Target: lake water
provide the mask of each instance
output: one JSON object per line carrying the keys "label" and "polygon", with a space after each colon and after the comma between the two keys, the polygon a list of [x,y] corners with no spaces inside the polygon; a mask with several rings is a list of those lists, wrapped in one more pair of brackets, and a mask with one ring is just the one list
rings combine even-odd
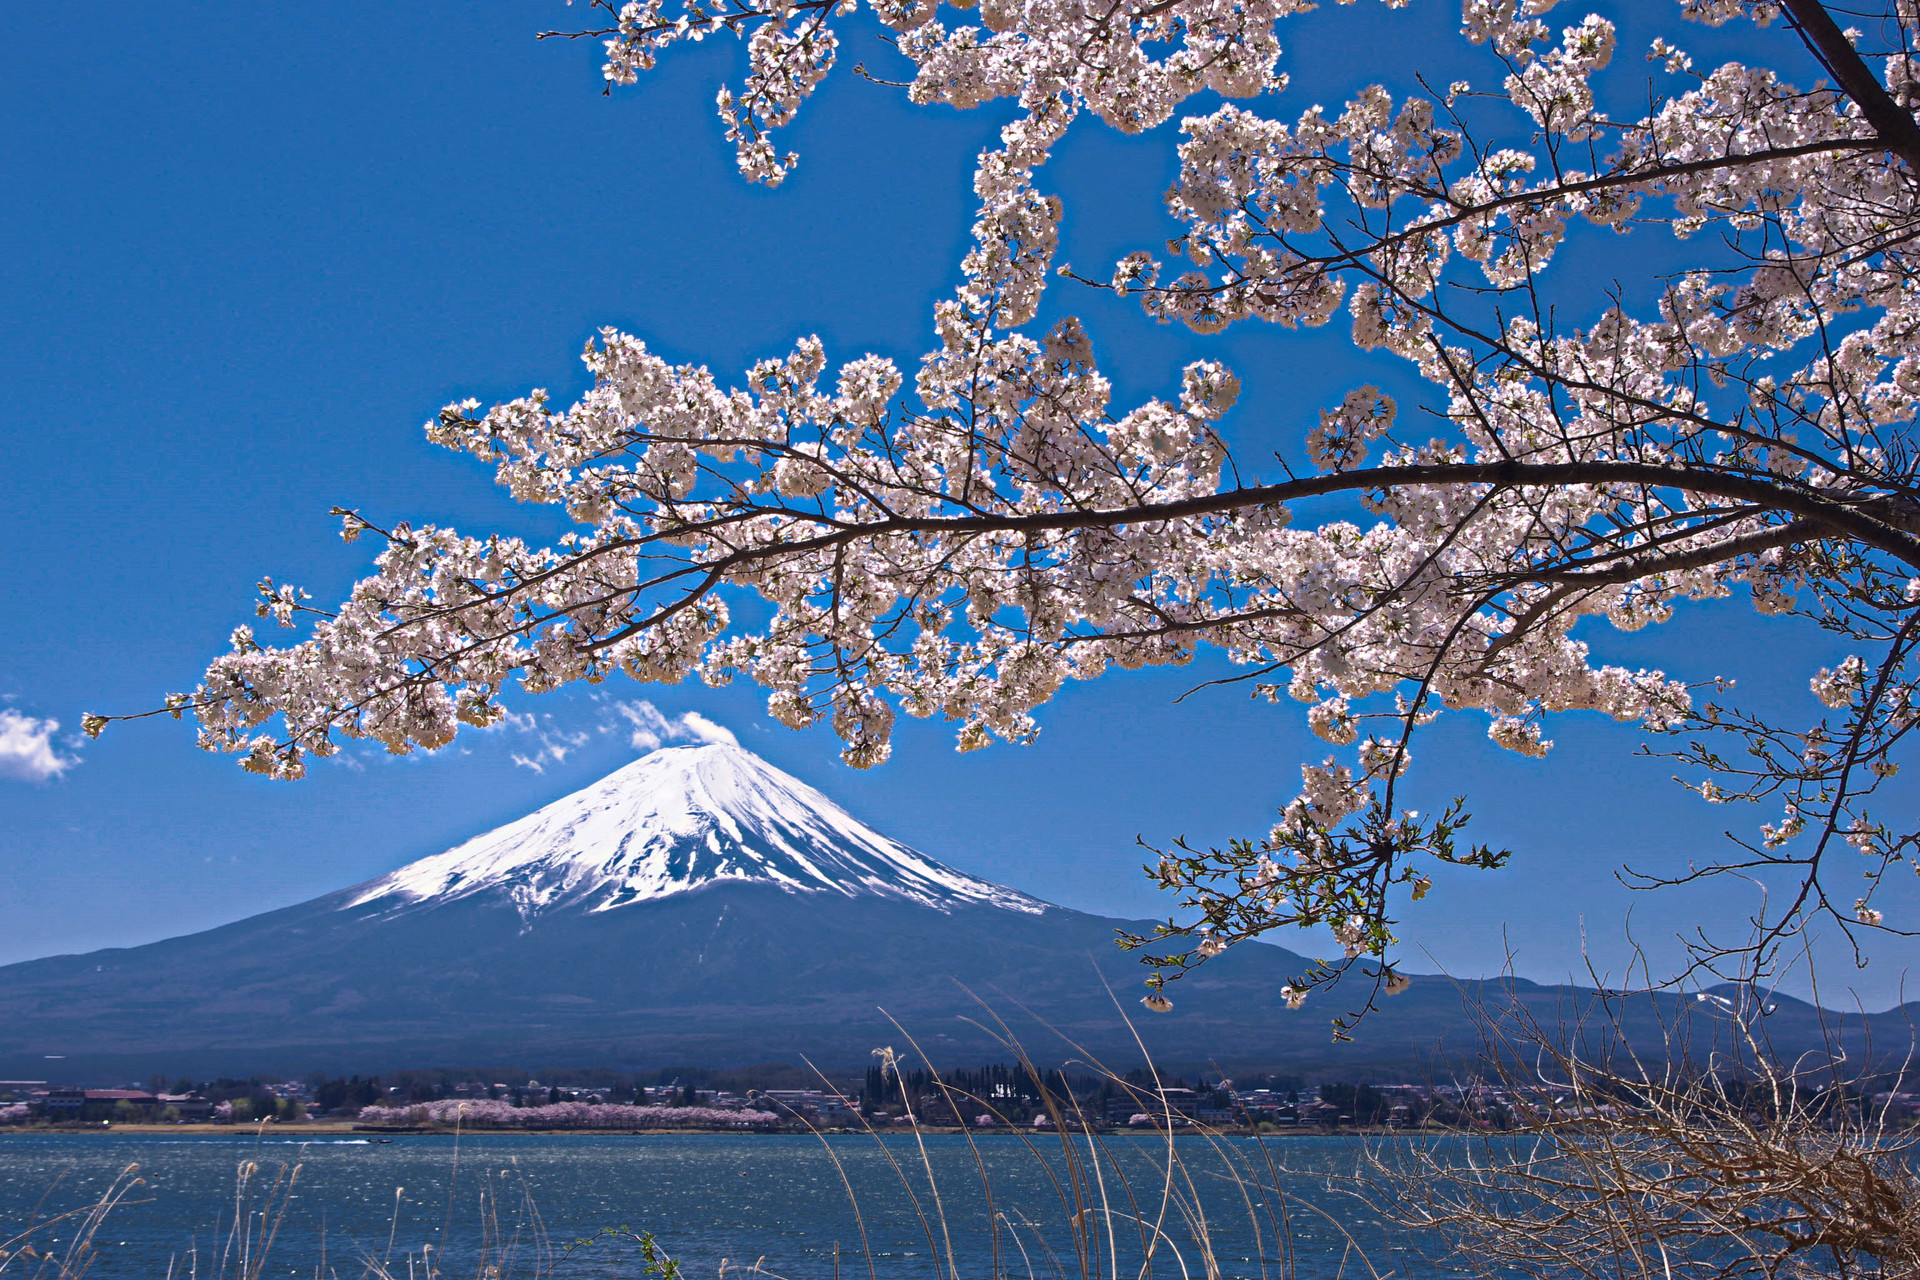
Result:
{"label": "lake water", "polygon": [[[652,1232],[688,1280],[707,1280],[758,1261],[768,1273],[808,1280],[940,1280],[949,1248],[961,1280],[1073,1280],[1140,1275],[1146,1237],[1156,1280],[1203,1276],[1202,1235],[1229,1280],[1367,1280],[1370,1274],[1441,1275],[1327,1179],[1353,1171],[1360,1149],[1351,1139],[1179,1140],[1172,1196],[1165,1195],[1167,1143],[1133,1135],[1106,1139],[1099,1167],[1064,1157],[1058,1137],[983,1136],[978,1143],[986,1190],[964,1135],[927,1136],[924,1159],[913,1137],[725,1135],[405,1136],[387,1145],[324,1135],[308,1140],[235,1134],[0,1135],[0,1239],[43,1217],[96,1201],[130,1163],[142,1181],[97,1229],[90,1280],[239,1276],[260,1258],[259,1235],[278,1222],[263,1275],[361,1277],[376,1258],[395,1276],[424,1276],[427,1257],[445,1277],[475,1276],[505,1260],[502,1275],[535,1276],[573,1241],[613,1227]],[[632,1243],[602,1238],[553,1268],[558,1276],[641,1276],[642,1263]],[[1076,1207],[1103,1202],[1082,1222],[1107,1223],[1078,1254],[1070,1219]],[[33,1239],[58,1250],[73,1245],[78,1218],[42,1229]],[[290,1196],[274,1196],[272,1186],[297,1164]],[[243,1188],[238,1170],[249,1161],[258,1168]]]}

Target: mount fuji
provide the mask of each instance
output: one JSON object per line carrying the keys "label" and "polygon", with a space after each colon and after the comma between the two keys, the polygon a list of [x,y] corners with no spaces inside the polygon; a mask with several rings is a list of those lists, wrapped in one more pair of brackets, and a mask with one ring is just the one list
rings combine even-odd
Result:
{"label": "mount fuji", "polygon": [[[1440,1045],[1469,1053],[1479,1044],[1462,1002],[1520,1003],[1550,1025],[1589,1003],[1595,993],[1516,981],[1483,984],[1425,977],[1363,1023],[1357,1044],[1331,1044],[1326,1019],[1350,1001],[1336,991],[1313,1013],[1282,1013],[1278,989],[1309,962],[1274,945],[1241,944],[1176,985],[1173,1014],[1136,1016],[1140,1041],[1118,1011],[1137,1012],[1141,967],[1114,947],[1114,931],[1148,926],[1069,910],[950,868],[872,829],[819,792],[732,744],[663,748],[523,818],[373,880],[297,905],[156,944],[0,966],[0,1076],[44,1076],[54,1057],[73,1078],[388,1070],[405,1066],[722,1067],[800,1060],[846,1068],[909,1033],[939,1066],[1008,1060],[1011,1050],[987,1030],[1000,1015],[1033,1050],[1136,1064],[1143,1049],[1171,1069],[1255,1067],[1402,1074],[1421,1071]],[[1819,1034],[1818,1010],[1781,998],[1775,1041]],[[1678,1007],[1665,997],[1632,1039],[1659,1043],[1652,1017]]]}
{"label": "mount fuji", "polygon": [[349,891],[348,909],[372,906],[391,916],[482,895],[511,903],[526,925],[556,911],[608,912],[714,886],[763,884],[794,894],[875,897],[944,911],[988,905],[1026,914],[1042,914],[1049,904],[941,865],[861,823],[821,793],[733,744],[663,748],[516,822]]}

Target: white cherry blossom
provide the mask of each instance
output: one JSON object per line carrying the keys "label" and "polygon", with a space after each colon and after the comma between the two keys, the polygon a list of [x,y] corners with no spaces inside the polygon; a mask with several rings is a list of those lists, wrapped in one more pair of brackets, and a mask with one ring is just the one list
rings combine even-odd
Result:
{"label": "white cherry blossom", "polygon": [[[915,103],[1018,107],[974,172],[978,209],[957,289],[933,307],[933,344],[914,369],[805,338],[734,377],[661,360],[640,337],[607,329],[584,352],[592,389],[564,408],[539,390],[503,404],[453,403],[426,428],[432,441],[482,460],[515,498],[562,507],[578,528],[551,547],[343,511],[343,537],[378,541],[372,574],[324,614],[295,588],[263,581],[258,616],[307,632],[279,648],[240,628],[199,687],[162,708],[197,718],[201,744],[281,778],[359,738],[404,755],[500,720],[511,693],[607,679],[757,681],[783,724],[832,723],[854,765],[883,762],[898,715],[951,720],[961,749],[1028,739],[1062,684],[1221,651],[1308,707],[1308,724],[1343,754],[1312,765],[1272,832],[1223,850],[1168,849],[1152,873],[1186,905],[1162,927],[1155,982],[1279,924],[1329,928],[1348,957],[1389,955],[1396,902],[1428,895],[1433,861],[1498,867],[1505,852],[1457,845],[1463,809],[1422,820],[1394,803],[1416,731],[1439,714],[1483,716],[1493,743],[1530,757],[1550,752],[1549,720],[1582,711],[1638,726],[1727,802],[1765,801],[1783,817],[1699,872],[1790,867],[1805,891],[1763,924],[1753,957],[1815,913],[1883,928],[1870,885],[1916,844],[1863,809],[1915,725],[1920,624],[1920,262],[1920,140],[1907,8],[1857,45],[1816,1],[1686,0],[1677,21],[1791,23],[1795,37],[1764,46],[1780,65],[1702,68],[1665,37],[1623,71],[1643,109],[1617,116],[1601,105],[1619,33],[1595,14],[1550,26],[1544,4],[1466,0],[1461,33],[1485,71],[1433,98],[1404,66],[1335,107],[1287,102],[1279,38],[1305,0],[980,0],[978,10],[918,0],[867,0],[905,58]],[[1240,469],[1225,441],[1240,381],[1219,363],[1196,359],[1164,398],[1119,405],[1079,322],[1033,325],[1056,269],[1203,335],[1257,318],[1290,329],[1347,320],[1354,345],[1430,388],[1419,419],[1371,384],[1302,414],[1294,466],[1265,480]],[[676,44],[730,32],[746,42],[746,77],[719,100],[745,175],[774,184],[796,163],[773,139],[835,64],[852,0],[597,3],[609,83],[630,84]],[[1854,656],[1809,674],[1812,723],[1783,727],[1729,704],[1714,670],[1630,670],[1595,655],[1599,634],[1674,622],[1691,602],[1739,594],[1760,610],[1843,635]],[[1202,91],[1236,100],[1181,119],[1168,251],[1136,250],[1099,279],[1055,268],[1064,204],[1042,184],[1053,146],[1088,117],[1132,134],[1162,124]],[[1554,265],[1571,236],[1679,237],[1697,265],[1674,276],[1631,280],[1604,303]],[[1870,832],[1869,893],[1852,906],[1830,900],[1821,874],[1828,849]],[[750,595],[772,607],[762,623],[741,625],[731,605]],[[1315,505],[1342,496],[1365,505],[1365,523]],[[1344,965],[1290,984],[1289,1007]]]}

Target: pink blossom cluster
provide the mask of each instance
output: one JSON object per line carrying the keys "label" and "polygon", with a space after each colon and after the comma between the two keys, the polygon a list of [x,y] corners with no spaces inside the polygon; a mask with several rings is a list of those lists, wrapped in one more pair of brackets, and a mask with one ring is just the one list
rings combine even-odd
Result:
{"label": "pink blossom cluster", "polygon": [[730,1128],[760,1127],[777,1123],[779,1118],[771,1112],[752,1110],[728,1110],[709,1107],[662,1107],[569,1101],[519,1108],[506,1101],[449,1099],[400,1107],[368,1106],[357,1115],[360,1123],[390,1125],[428,1125],[469,1128],[593,1129]]}

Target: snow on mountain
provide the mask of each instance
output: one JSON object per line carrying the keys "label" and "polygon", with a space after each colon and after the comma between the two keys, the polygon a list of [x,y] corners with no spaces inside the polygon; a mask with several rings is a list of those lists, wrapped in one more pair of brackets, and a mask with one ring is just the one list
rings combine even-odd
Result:
{"label": "snow on mountain", "polygon": [[790,893],[883,897],[910,901],[947,912],[962,906],[989,905],[1035,915],[1049,904],[940,864],[864,825],[817,790],[731,743],[659,749],[595,783],[514,822],[351,890],[347,909],[371,904],[397,911],[484,894],[507,896],[525,921],[557,908],[603,912],[727,881],[772,884]]}

